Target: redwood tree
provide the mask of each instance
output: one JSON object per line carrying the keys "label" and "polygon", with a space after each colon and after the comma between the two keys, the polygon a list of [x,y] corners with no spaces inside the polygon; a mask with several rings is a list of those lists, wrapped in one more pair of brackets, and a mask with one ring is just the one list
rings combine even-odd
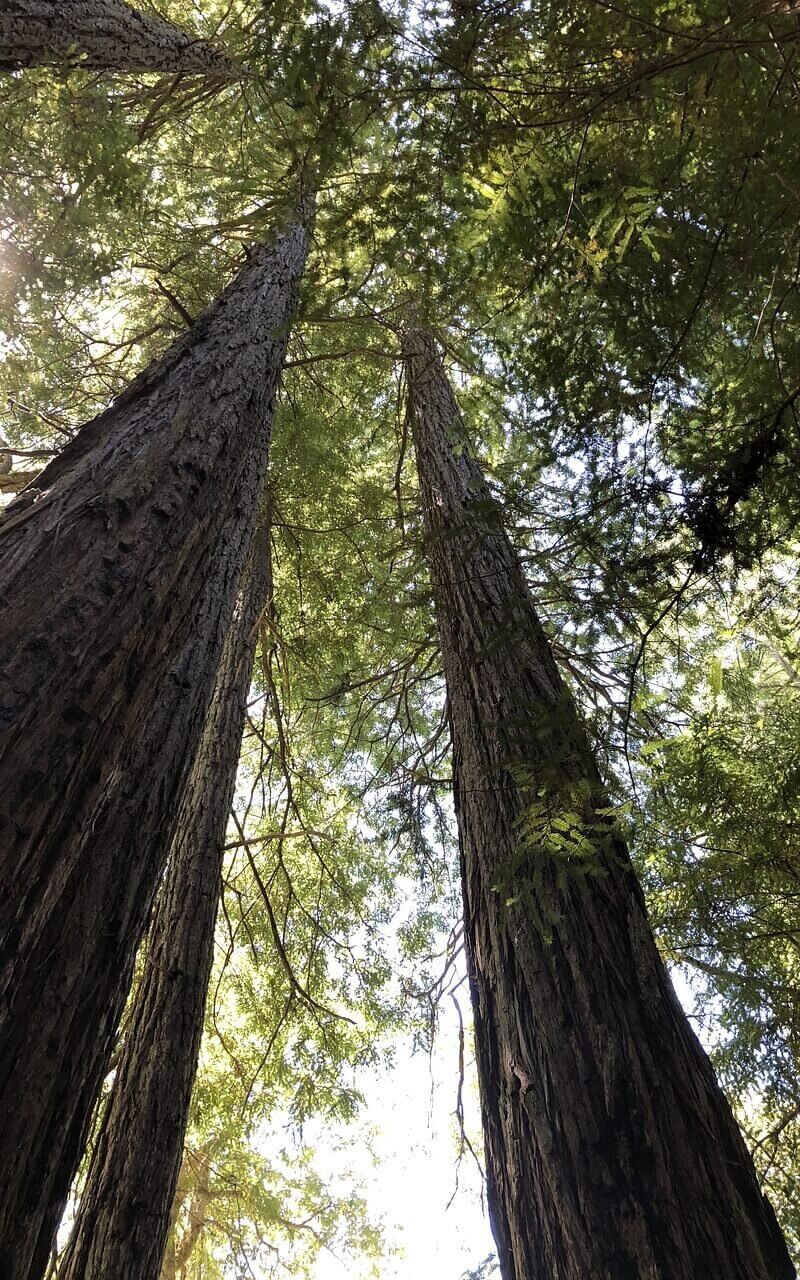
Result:
{"label": "redwood tree", "polygon": [[0,1271],[15,1278],[38,1273],[77,1165],[171,833],[204,726],[241,575],[252,544],[268,457],[270,422],[298,285],[307,251],[308,231],[298,222],[271,248],[258,248],[218,301],[168,353],[136,379],[111,408],[91,423],[5,512],[0,529],[0,645],[5,659],[0,687],[0,1115]]}
{"label": "redwood tree", "polygon": [[467,452],[462,421],[432,336],[413,330],[405,338],[413,427],[453,741],[454,794],[461,844],[464,905],[486,1149],[490,1209],[504,1280],[700,1280],[786,1280],[795,1274],[771,1208],[759,1189],[751,1161],[713,1072],[679,1005],[650,933],[641,892],[612,817],[584,727],[560,677],[516,556],[479,469]]}
{"label": "redwood tree", "polygon": [[158,1280],[179,1171],[214,948],[214,928],[220,893],[225,835],[236,776],[259,619],[271,594],[268,527],[262,524],[239,595],[236,612],[224,649],[211,705],[180,810],[146,950],[146,961],[127,1024],[121,1059],[91,1161],[74,1230],[59,1274],[65,1280],[85,1280],[118,1275],[130,1280]]}
{"label": "redwood tree", "polygon": [[230,79],[239,74],[233,62],[223,51],[183,30],[153,13],[144,13],[118,0],[0,0],[0,70],[10,71],[36,65],[60,64],[72,60],[89,69],[109,69],[119,71],[150,71],[213,75]]}

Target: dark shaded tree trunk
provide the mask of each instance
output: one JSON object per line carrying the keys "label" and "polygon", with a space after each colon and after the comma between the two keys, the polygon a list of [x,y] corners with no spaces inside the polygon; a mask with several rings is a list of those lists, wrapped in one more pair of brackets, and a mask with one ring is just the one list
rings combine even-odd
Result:
{"label": "dark shaded tree trunk", "polygon": [[0,70],[9,71],[37,65],[51,65],[74,61],[76,65],[95,70],[167,72],[210,75],[219,78],[234,79],[241,74],[232,60],[208,42],[194,37],[153,13],[144,13],[118,0],[0,0]]}
{"label": "dark shaded tree trunk", "polygon": [[146,963],[133,1002],[118,1070],[90,1164],[75,1227],[59,1271],[60,1280],[99,1280],[122,1275],[127,1280],[158,1280],[169,1228],[203,1026],[204,1010],[214,951],[214,929],[220,894],[226,829],[235,783],[259,621],[271,594],[268,527],[262,524],[239,596],[236,613],[226,642],[206,723],[179,814],[147,944]]}
{"label": "dark shaded tree trunk", "polygon": [[708,1061],[685,1018],[651,936],[641,892],[612,819],[584,728],[561,680],[518,562],[483,477],[466,450],[463,425],[432,336],[412,331],[405,340],[416,450],[453,738],[455,803],[460,832],[465,916],[486,1149],[489,1204],[504,1280],[789,1280],[795,1273],[771,1208],[760,1192],[750,1158]]}
{"label": "dark shaded tree trunk", "polygon": [[143,932],[207,714],[242,571],[252,545],[268,457],[271,417],[309,234],[297,224],[271,249],[258,249],[233,284],[185,337],[137,379],[110,409],[88,425],[2,515],[0,539],[0,837],[0,1274],[18,1279],[40,1271],[78,1161]]}

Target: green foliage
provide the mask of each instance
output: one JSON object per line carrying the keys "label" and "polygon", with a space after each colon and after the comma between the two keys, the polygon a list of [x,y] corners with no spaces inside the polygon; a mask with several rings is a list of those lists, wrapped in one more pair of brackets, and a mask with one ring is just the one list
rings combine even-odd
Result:
{"label": "green foliage", "polygon": [[499,1268],[495,1259],[489,1257],[482,1262],[476,1269],[464,1273],[460,1280],[489,1280],[498,1273]]}
{"label": "green foliage", "polygon": [[[800,1225],[791,1192],[800,1164],[797,1112],[798,635],[795,578],[800,350],[797,208],[800,172],[795,16],[777,6],[646,0],[631,13],[590,3],[334,5],[298,0],[203,4],[203,36],[220,33],[248,70],[241,84],[222,87],[154,78],[31,71],[0,82],[0,432],[21,468],[62,443],[204,309],[256,241],[274,234],[309,185],[319,184],[314,250],[275,422],[270,485],[276,604],[264,621],[230,844],[213,990],[170,1254],[177,1280],[312,1269],[319,1248],[376,1256],[381,1245],[356,1187],[327,1188],[298,1134],[350,1123],[359,1108],[359,1072],[381,1071],[400,1035],[429,1039],[443,944],[459,914],[449,790],[449,740],[396,336],[410,310],[440,334],[473,440],[517,545],[556,654],[586,717],[613,796],[613,809],[592,810],[585,795],[533,796],[517,866],[495,887],[509,901],[522,895],[546,931],[558,916],[558,887],[598,872],[597,854],[632,808],[646,889],[664,953],[700,976],[697,996],[721,1070],[788,1232],[799,1250]],[[164,15],[197,28],[201,17],[190,0],[168,0]]]}
{"label": "green foliage", "polygon": [[800,994],[798,884],[800,873],[800,681],[796,584],[792,580],[789,599],[778,609],[765,607],[768,583],[752,583],[754,599],[740,598],[705,609],[702,627],[681,663],[679,681],[674,679],[670,713],[679,719],[680,730],[656,746],[645,758],[646,801],[642,814],[639,849],[653,921],[667,956],[693,978],[699,1015],[716,1043],[715,1063],[734,1099],[771,1197],[796,1249],[800,1240],[800,1220],[792,1187],[800,1132],[797,1091],[800,1051],[796,1013]]}
{"label": "green foliage", "polygon": [[515,785],[528,800],[519,826],[518,843],[513,858],[502,867],[493,888],[507,909],[518,906],[533,920],[537,928],[548,941],[552,940],[553,930],[563,916],[565,893],[569,886],[585,887],[585,880],[605,877],[610,859],[616,858],[620,831],[619,819],[628,806],[599,806],[587,780],[569,781],[569,769],[558,766],[557,761],[534,778],[529,767],[509,767],[508,772]]}

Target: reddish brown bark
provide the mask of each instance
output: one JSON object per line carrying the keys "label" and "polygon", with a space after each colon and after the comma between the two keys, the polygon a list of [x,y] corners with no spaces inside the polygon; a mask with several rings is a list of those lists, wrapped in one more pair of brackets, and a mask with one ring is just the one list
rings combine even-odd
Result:
{"label": "reddish brown bark", "polygon": [[[465,916],[486,1149],[489,1203],[504,1280],[787,1280],[795,1274],[771,1208],[760,1192],[750,1158],[708,1061],[686,1020],[655,947],[626,848],[604,811],[607,801],[583,726],[560,677],[515,554],[479,469],[466,451],[463,424],[432,337],[413,331],[405,339],[415,442],[453,739],[455,803],[460,833]],[[593,874],[581,875],[580,835],[591,844]]]}
{"label": "reddish brown bark", "polygon": [[0,815],[0,1275],[33,1276],[43,1263],[78,1159],[177,812],[204,725],[244,561],[250,553],[268,456],[271,417],[298,283],[307,250],[307,231],[296,225],[271,249],[259,249],[217,303],[167,355],[139,377],[109,411],[93,421],[3,514],[0,532]]}
{"label": "reddish brown bark", "polygon": [[146,962],[127,1022],[125,1042],[111,1095],[92,1156],[73,1234],[59,1271],[60,1280],[101,1280],[120,1275],[127,1280],[158,1280],[170,1222],[202,1032],[204,1009],[213,957],[215,922],[220,893],[225,835],[236,776],[259,619],[271,594],[268,528],[263,524],[239,596],[236,613],[226,642],[203,734],[183,799],[147,945]]}
{"label": "reddish brown bark", "polygon": [[198,39],[155,14],[142,12],[118,0],[0,0],[0,70],[10,71],[36,65],[72,63],[94,70],[170,72],[209,75],[232,80],[240,73],[224,52],[204,40]]}

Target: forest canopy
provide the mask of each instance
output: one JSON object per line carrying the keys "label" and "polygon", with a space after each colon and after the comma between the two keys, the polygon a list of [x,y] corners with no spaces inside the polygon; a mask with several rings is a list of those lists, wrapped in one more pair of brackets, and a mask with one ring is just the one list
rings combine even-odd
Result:
{"label": "forest canopy", "polygon": [[[364,1081],[389,1071],[400,1046],[428,1050],[453,999],[467,1027],[451,1057],[455,1160],[484,1161],[481,1137],[464,1125],[463,1093],[475,1088],[453,768],[453,689],[425,488],[420,472],[423,390],[407,334],[428,333],[459,406],[455,469],[477,459],[464,493],[478,496],[478,537],[493,538],[498,510],[557,667],[599,766],[605,800],[593,808],[630,848],[657,943],[707,1048],[795,1264],[800,1258],[800,918],[800,591],[796,559],[800,493],[799,7],[790,0],[745,2],[461,0],[319,3],[315,0],[141,0],[141,13],[192,37],[166,39],[164,65],[91,54],[77,30],[37,56],[19,54],[0,0],[0,542],[23,538],[29,513],[84,467],[83,511],[96,487],[103,528],[143,490],[143,477],[117,489],[110,450],[145,450],[126,405],[166,398],[186,367],[205,386],[205,352],[219,382],[219,438],[243,405],[195,516],[164,498],[161,536],[140,574],[178,620],[199,606],[207,563],[229,592],[196,648],[161,657],[141,611],[142,686],[168,690],[180,677],[198,689],[193,718],[170,712],[118,769],[149,760],[174,724],[173,758],[212,750],[205,707],[235,686],[244,734],[227,825],[199,1060],[161,1276],[181,1280],[308,1275],[331,1249],[359,1274],[383,1276],[385,1239],[357,1180],[324,1173],[325,1134],[361,1134]],[[136,998],[164,945],[149,906],[178,864],[179,827],[135,897],[142,943],[129,948],[130,987],[107,999],[125,1009],[95,1074],[100,1092],[57,1240],[63,1252],[124,1056],[137,1034]],[[577,782],[555,821],[531,807],[518,825],[521,850],[536,846],[576,902],[603,882]],[[550,947],[563,919],[522,856],[492,887],[503,911],[527,910]],[[57,580],[75,509],[63,499],[41,543]],[[263,574],[248,625],[239,568],[259,526]],[[262,365],[235,363],[267,327],[270,389],[255,406],[249,393]],[[186,826],[209,801],[194,773],[175,805]],[[47,1246],[49,1274],[77,1280],[79,1264]],[[256,463],[246,450],[270,414],[271,446]],[[139,712],[107,733],[116,752]],[[148,461],[148,478],[167,470],[165,446]],[[102,461],[85,465],[86,422]],[[55,759],[61,730],[47,725]],[[180,420],[180,388],[167,412]],[[259,272],[272,271],[265,303]]]}

